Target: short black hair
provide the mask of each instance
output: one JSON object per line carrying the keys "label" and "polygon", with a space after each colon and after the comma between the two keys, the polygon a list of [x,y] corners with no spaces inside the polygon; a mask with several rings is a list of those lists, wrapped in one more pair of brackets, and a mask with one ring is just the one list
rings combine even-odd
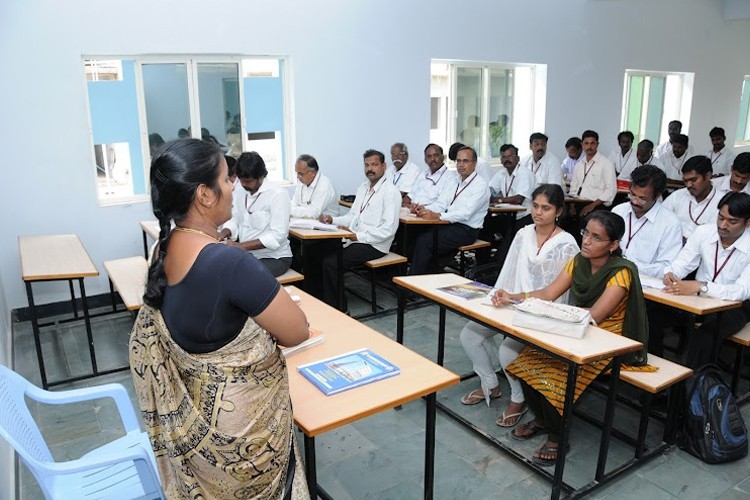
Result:
{"label": "short black hair", "polygon": [[565,146],[566,149],[570,147],[575,147],[578,149],[582,149],[582,142],[580,138],[576,137],[571,137],[566,141]]}
{"label": "short black hair", "polygon": [[374,156],[378,156],[380,163],[385,163],[385,157],[383,153],[379,151],[372,149],[368,149],[363,155],[363,159],[367,159],[369,157]]}
{"label": "short black hair", "polygon": [[635,138],[633,133],[629,131],[621,131],[617,136],[618,143],[622,137],[625,136],[629,137],[632,144]]}
{"label": "short black hair", "polygon": [[744,175],[750,174],[750,152],[744,152],[737,155],[735,159],[731,168],[732,170]]}
{"label": "short black hair", "polygon": [[719,211],[725,204],[727,206],[729,214],[731,215],[745,220],[750,219],[750,195],[742,192],[738,192],[730,191],[722,197],[718,204]]}
{"label": "short black hair", "polygon": [[458,152],[461,148],[465,147],[465,144],[458,142],[456,142],[450,146],[448,156],[451,161],[455,161]]}
{"label": "short black hair", "polygon": [[425,147],[424,151],[425,155],[427,151],[430,147],[434,147],[438,149],[440,155],[444,155],[443,148],[437,144],[431,143]]}
{"label": "short black hair", "polygon": [[477,162],[478,157],[475,149],[471,147],[467,146],[464,146],[457,151],[459,152],[464,150],[468,150],[471,151],[472,155],[472,160],[473,162]]}
{"label": "short black hair", "polygon": [[256,151],[241,153],[237,161],[236,170],[238,178],[243,179],[258,179],[262,177],[266,177],[268,173],[264,160]]}
{"label": "short black hair", "polygon": [[653,142],[647,139],[644,139],[638,143],[638,148],[641,148],[641,146],[646,147],[648,147],[649,150],[653,151],[654,146]]}
{"label": "short black hair", "polygon": [[582,136],[582,140],[586,139],[586,138],[590,137],[594,138],[597,142],[599,141],[599,137],[598,133],[592,130],[587,130],[583,132]]}
{"label": "short black hair", "polygon": [[709,136],[710,138],[717,137],[721,137],[725,139],[726,139],[725,131],[723,128],[719,127],[713,127],[709,132]]}
{"label": "short black hair", "polygon": [[540,132],[536,132],[531,134],[529,140],[529,144],[533,143],[536,140],[543,140],[544,142],[548,142],[548,136]]}
{"label": "short black hair", "polygon": [[655,166],[646,164],[638,167],[633,170],[631,174],[631,181],[634,186],[641,187],[652,186],[653,192],[655,198],[662,194],[666,188],[667,180],[665,172]]}
{"label": "short black hair", "polygon": [[681,170],[683,174],[693,171],[701,175],[705,176],[705,175],[713,172],[711,162],[709,158],[705,156],[701,155],[697,155],[690,158],[686,161]]}
{"label": "short black hair", "polygon": [[500,153],[504,152],[510,149],[514,149],[514,154],[517,155],[519,151],[517,147],[512,144],[504,144],[499,148]]}
{"label": "short black hair", "polygon": [[673,144],[680,144],[686,147],[688,147],[689,143],[689,139],[687,135],[683,134],[677,134],[673,140],[670,142]]}
{"label": "short black hair", "polygon": [[317,161],[312,155],[306,154],[301,154],[297,159],[298,162],[304,162],[309,169],[318,172],[319,170],[319,166]]}

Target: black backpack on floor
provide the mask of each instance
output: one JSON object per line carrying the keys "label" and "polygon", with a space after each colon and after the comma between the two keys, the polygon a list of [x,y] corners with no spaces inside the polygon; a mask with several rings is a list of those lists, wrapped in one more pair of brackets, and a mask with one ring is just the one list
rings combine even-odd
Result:
{"label": "black backpack on floor", "polygon": [[746,428],[733,394],[723,379],[720,369],[714,365],[706,365],[695,373],[691,379],[693,384],[688,384],[682,430],[679,444],[682,449],[705,462],[711,464],[729,462],[745,457],[748,452],[748,438]]}

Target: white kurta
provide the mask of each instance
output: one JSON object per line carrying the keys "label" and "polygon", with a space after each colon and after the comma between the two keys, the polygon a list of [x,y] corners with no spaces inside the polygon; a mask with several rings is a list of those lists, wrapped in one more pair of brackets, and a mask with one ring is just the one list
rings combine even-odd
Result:
{"label": "white kurta", "polygon": [[318,172],[309,186],[301,182],[298,183],[291,201],[291,216],[297,218],[311,218],[316,219],[321,215],[338,215],[338,202],[335,190],[329,179],[324,175]]}

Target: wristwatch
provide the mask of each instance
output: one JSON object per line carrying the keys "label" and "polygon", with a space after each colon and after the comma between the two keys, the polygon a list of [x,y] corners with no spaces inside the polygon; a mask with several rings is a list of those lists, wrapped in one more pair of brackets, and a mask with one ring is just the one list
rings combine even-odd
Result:
{"label": "wristwatch", "polygon": [[699,294],[701,293],[705,293],[704,294],[708,292],[708,288],[706,280],[699,283],[701,284],[700,285]]}

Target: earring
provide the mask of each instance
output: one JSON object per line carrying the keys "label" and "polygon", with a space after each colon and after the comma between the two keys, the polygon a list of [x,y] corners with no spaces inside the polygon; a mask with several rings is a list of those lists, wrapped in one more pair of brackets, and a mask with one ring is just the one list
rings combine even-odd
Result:
{"label": "earring", "polygon": [[210,203],[208,203],[207,206],[209,208],[213,205]]}

